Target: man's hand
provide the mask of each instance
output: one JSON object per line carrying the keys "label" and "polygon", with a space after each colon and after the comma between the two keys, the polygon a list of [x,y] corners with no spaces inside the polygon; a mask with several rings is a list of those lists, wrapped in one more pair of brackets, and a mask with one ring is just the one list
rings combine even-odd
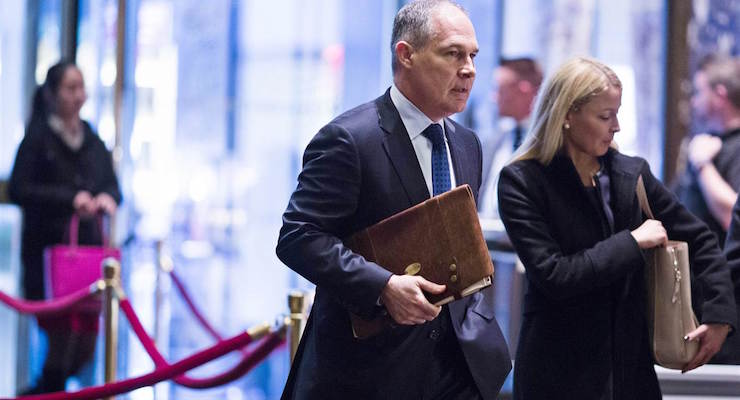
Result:
{"label": "man's hand", "polygon": [[693,167],[698,170],[712,161],[722,147],[722,142],[720,138],[707,134],[699,134],[694,137],[689,144],[688,153],[688,159]]}
{"label": "man's hand", "polygon": [[424,291],[436,294],[442,293],[447,286],[433,283],[419,276],[397,275],[392,275],[381,294],[381,300],[390,315],[397,324],[408,325],[421,324],[427,321],[431,321],[438,315],[441,310],[441,306],[436,306],[428,302],[423,293]]}
{"label": "man's hand", "polygon": [[729,332],[730,326],[726,324],[702,324],[696,329],[688,334],[686,340],[691,341],[699,340],[700,344],[700,348],[696,356],[682,369],[682,373],[689,371],[707,363],[720,349],[726,337]]}

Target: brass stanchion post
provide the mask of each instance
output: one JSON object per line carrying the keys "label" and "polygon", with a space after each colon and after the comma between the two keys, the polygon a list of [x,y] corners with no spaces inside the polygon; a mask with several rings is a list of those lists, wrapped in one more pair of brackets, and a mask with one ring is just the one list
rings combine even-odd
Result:
{"label": "brass stanchion post", "polygon": [[288,299],[288,303],[290,311],[289,321],[290,333],[290,360],[292,364],[295,357],[301,337],[303,332],[305,316],[304,314],[305,306],[305,293],[298,291],[293,291],[289,293]]}
{"label": "brass stanchion post", "polygon": [[[107,258],[102,262],[103,274],[105,281],[104,299],[105,347],[105,373],[104,379],[105,383],[110,383],[116,381],[118,332],[118,316],[119,306],[117,292],[120,282],[120,264],[115,258]],[[114,397],[109,397],[108,400],[114,400]]]}

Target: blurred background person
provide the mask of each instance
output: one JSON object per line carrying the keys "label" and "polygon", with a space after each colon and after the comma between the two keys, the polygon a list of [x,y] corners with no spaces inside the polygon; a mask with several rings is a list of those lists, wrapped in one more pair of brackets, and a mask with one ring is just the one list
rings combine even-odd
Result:
{"label": "blurred background person", "polygon": [[496,193],[496,187],[499,173],[521,143],[529,127],[529,118],[535,97],[543,79],[542,69],[538,62],[528,56],[519,58],[502,58],[493,75],[492,98],[498,109],[498,117],[504,119],[498,124],[501,128],[498,135],[492,140],[489,150],[493,153],[491,157],[485,157],[491,162],[484,170],[483,196],[479,206],[481,217],[498,219],[498,203]]}
{"label": "blurred background person", "polygon": [[[718,350],[736,320],[729,274],[715,237],[706,226],[677,202],[674,195],[654,177],[645,159],[623,155],[616,150],[613,140],[620,127],[617,116],[622,100],[622,82],[609,67],[593,59],[574,58],[557,69],[541,92],[537,102],[532,129],[511,163],[502,170],[499,185],[500,212],[510,239],[526,270],[527,291],[514,371],[514,399],[545,399],[567,393],[569,398],[588,399],[661,399],[661,393],[649,344],[645,295],[643,250],[665,244],[668,237],[689,241],[692,272],[696,273],[708,294],[702,324],[687,337],[700,343],[699,354],[684,367],[684,371],[703,365]],[[649,200],[659,220],[644,220],[635,193],[638,176],[643,178]]]}
{"label": "blurred background person", "polygon": [[[727,264],[731,275],[734,288],[734,292],[737,308],[737,303],[740,298],[740,199],[735,204],[733,208],[731,222],[728,229],[726,240],[724,247],[724,252],[727,259]],[[736,333],[729,336],[720,350],[711,361],[720,364],[740,364],[740,334]],[[740,308],[737,313],[740,315]]]}
{"label": "blurred background person", "polygon": [[[10,199],[21,207],[23,214],[21,257],[23,266],[22,281],[25,298],[33,300],[45,299],[43,248],[68,241],[68,226],[71,216],[76,213],[81,217],[78,236],[79,244],[102,245],[101,229],[95,216],[101,213],[113,216],[121,200],[121,196],[110,153],[88,123],[80,119],[79,112],[87,98],[81,71],[72,62],[62,61],[49,68],[44,84],[37,88],[33,98],[32,109],[23,140],[19,146],[9,181],[8,192]],[[38,318],[39,325],[47,332],[48,350],[41,376],[34,387],[26,391],[27,394],[65,390],[66,379],[77,372],[94,354],[98,325],[98,313],[74,313],[66,316]]]}
{"label": "blurred background person", "polygon": [[740,190],[740,145],[740,58],[711,58],[704,61],[694,76],[694,93],[692,97],[692,107],[696,118],[703,122],[710,132],[694,135],[687,148],[687,163],[675,190],[681,202],[693,213],[703,220],[718,237],[720,245],[724,244],[725,236],[731,220],[732,208]]}

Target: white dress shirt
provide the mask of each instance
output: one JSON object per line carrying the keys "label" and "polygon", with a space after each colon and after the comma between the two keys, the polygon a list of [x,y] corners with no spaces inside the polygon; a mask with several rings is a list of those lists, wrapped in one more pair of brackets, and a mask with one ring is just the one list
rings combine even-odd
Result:
{"label": "white dress shirt", "polygon": [[392,85],[390,91],[391,100],[398,111],[412,143],[430,195],[433,194],[432,175],[432,141],[421,134],[430,124],[434,123],[441,124],[445,139],[446,149],[450,178],[451,188],[457,187],[456,181],[450,153],[449,142],[447,138],[444,121],[445,120],[433,121],[423,113],[401,93],[395,85]]}

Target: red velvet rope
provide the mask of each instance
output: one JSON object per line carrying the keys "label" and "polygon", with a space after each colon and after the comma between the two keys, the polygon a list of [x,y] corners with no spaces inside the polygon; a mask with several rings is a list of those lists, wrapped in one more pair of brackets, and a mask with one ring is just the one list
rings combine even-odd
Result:
{"label": "red velvet rope", "polygon": [[[99,386],[87,388],[76,392],[60,392],[19,397],[15,400],[76,400],[97,399],[122,394],[146,386],[151,386],[159,382],[181,375],[186,372],[249,344],[253,339],[245,332],[221,342],[171,365],[159,367],[149,374]],[[273,333],[270,335],[280,337],[279,333]]]}
{"label": "red velvet rope", "polygon": [[5,304],[21,313],[36,315],[63,314],[64,311],[70,311],[69,309],[83,300],[97,293],[98,292],[97,283],[93,284],[68,295],[51,300],[31,301],[18,299],[8,295],[0,290],[0,302]]}
{"label": "red velvet rope", "polygon": [[[185,376],[178,376],[173,379],[177,384],[194,389],[202,389],[216,387],[240,378],[248,372],[272,351],[284,342],[283,338],[278,335],[272,335],[259,343],[257,347],[248,353],[245,353],[240,362],[229,370],[215,376],[206,378],[192,378]],[[169,366],[169,364],[158,350],[155,344],[146,332],[138,317],[135,313],[130,303],[127,299],[122,299],[120,303],[121,310],[128,319],[132,329],[139,339],[145,350],[149,355],[157,368]]]}
{"label": "red velvet rope", "polygon": [[173,282],[178,290],[191,311],[202,326],[214,339],[219,341],[223,338],[206,319],[196,306],[184,285],[177,275],[174,270],[170,270],[169,273]]}

